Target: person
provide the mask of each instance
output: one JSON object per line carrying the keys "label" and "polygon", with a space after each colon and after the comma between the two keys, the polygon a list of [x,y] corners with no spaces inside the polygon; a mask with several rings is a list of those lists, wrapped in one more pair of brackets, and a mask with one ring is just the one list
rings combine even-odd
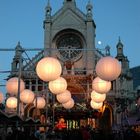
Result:
{"label": "person", "polygon": [[40,131],[38,130],[36,130],[34,136],[35,134],[35,138],[39,140],[40,135]]}
{"label": "person", "polygon": [[90,134],[87,128],[83,126],[81,127],[81,131],[83,139],[84,140],[90,140]]}
{"label": "person", "polygon": [[12,132],[10,131],[8,132],[7,133],[6,140],[11,140],[12,136]]}
{"label": "person", "polygon": [[41,131],[40,130],[39,140],[46,140],[46,134],[44,129],[40,129]]}

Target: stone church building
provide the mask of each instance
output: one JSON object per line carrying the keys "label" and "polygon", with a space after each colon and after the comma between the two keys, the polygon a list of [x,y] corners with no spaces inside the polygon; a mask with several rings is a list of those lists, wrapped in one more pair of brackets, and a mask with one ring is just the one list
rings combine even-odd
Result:
{"label": "stone church building", "polygon": [[[97,49],[95,44],[96,36],[96,26],[95,22],[93,18],[93,13],[94,7],[89,0],[86,6],[86,13],[83,13],[76,5],[76,0],[63,0],[63,6],[56,13],[52,15],[52,8],[48,0],[47,5],[45,9],[45,18],[43,23],[44,33],[44,48],[37,54],[27,63],[22,63],[22,71],[21,76],[25,83],[27,89],[30,89],[36,93],[36,95],[40,95],[44,97],[47,103],[45,109],[37,110],[35,108],[32,104],[27,105],[21,104],[21,114],[26,117],[31,117],[35,118],[44,115],[49,122],[55,122],[59,118],[63,117],[67,122],[67,127],[77,128],[84,124],[89,124],[95,119],[95,127],[112,127],[114,123],[118,125],[127,123],[126,116],[128,116],[130,111],[134,109],[135,98],[133,90],[133,84],[132,75],[129,69],[129,61],[127,57],[123,52],[124,46],[120,38],[116,46],[117,53],[115,57],[120,61],[122,68],[122,72],[119,78],[113,81],[111,91],[107,94],[107,98],[105,102],[104,101],[105,106],[104,110],[98,111],[92,109],[89,104],[90,100],[91,86],[92,81],[96,75],[95,70],[95,66],[98,60],[102,57],[110,54],[109,46],[104,49],[106,53],[102,53],[101,51]],[[62,76],[67,80],[68,86],[68,90],[70,91],[75,102],[75,104],[73,108],[69,110],[64,109],[56,100],[54,96],[49,92],[47,84],[38,78],[35,71],[36,65],[39,60],[45,56],[51,56],[57,58],[61,63],[63,69]],[[20,58],[22,57],[22,47],[19,42],[15,49],[15,55],[11,64],[11,73],[10,77],[18,76],[17,72],[19,69]]]}

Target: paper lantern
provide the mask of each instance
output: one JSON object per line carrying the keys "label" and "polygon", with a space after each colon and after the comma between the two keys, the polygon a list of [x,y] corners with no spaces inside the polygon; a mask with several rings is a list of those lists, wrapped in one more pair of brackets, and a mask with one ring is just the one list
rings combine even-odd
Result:
{"label": "paper lantern", "polygon": [[100,103],[98,102],[103,102],[106,98],[106,94],[102,94],[95,92],[97,91],[92,91],[91,94],[91,99],[95,102]]}
{"label": "paper lantern", "polygon": [[50,91],[54,94],[58,94],[64,92],[67,88],[67,81],[62,77],[57,78],[56,80],[52,81],[49,82],[49,87]]}
{"label": "paper lantern", "polygon": [[48,82],[49,81],[55,80],[59,77],[60,77],[62,70],[62,68],[60,62],[56,59],[52,57],[46,57],[42,59],[37,63],[37,65],[36,70],[37,74],[41,80]]}
{"label": "paper lantern", "polygon": [[2,103],[4,99],[4,96],[2,92],[0,92],[0,103]]}
{"label": "paper lantern", "polygon": [[103,104],[103,102],[97,103],[92,100],[91,100],[90,104],[93,109],[97,109],[97,110],[101,108]]}
{"label": "paper lantern", "polygon": [[[6,89],[9,94],[13,95],[17,95],[18,93],[18,77],[14,77],[10,79],[9,79],[6,84]],[[23,80],[21,78],[20,81],[20,92],[22,92],[25,88],[25,84]]]}
{"label": "paper lantern", "polygon": [[109,91],[111,88],[111,82],[110,81],[106,81],[101,79],[98,77],[96,77],[92,82],[92,89],[99,93],[105,93],[109,92]]}
{"label": "paper lantern", "polygon": [[17,107],[17,98],[13,97],[9,97],[6,102],[6,106],[9,108],[13,109]]}
{"label": "paper lantern", "polygon": [[74,100],[72,98],[67,102],[62,104],[62,106],[66,109],[72,109],[70,108],[74,107]]}
{"label": "paper lantern", "polygon": [[33,102],[35,96],[33,92],[30,90],[27,89],[23,90],[20,94],[20,100],[24,103],[28,104]]}
{"label": "paper lantern", "polygon": [[106,57],[104,57],[100,59],[97,63],[96,68],[96,72],[99,77],[104,80],[108,81],[112,81],[114,80],[120,75],[121,71],[121,65],[120,65],[118,60],[112,57],[108,56]]}
{"label": "paper lantern", "polygon": [[34,101],[34,106],[38,108],[39,109],[41,109],[45,107],[46,103],[45,99],[42,97],[37,97]]}
{"label": "paper lantern", "polygon": [[65,103],[69,101],[71,99],[71,95],[70,91],[66,90],[64,92],[56,95],[56,97],[59,103]]}

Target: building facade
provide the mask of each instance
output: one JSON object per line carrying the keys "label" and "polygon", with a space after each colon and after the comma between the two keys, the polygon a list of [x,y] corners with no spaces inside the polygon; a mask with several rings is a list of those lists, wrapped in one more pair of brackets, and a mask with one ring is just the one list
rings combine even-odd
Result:
{"label": "building facade", "polygon": [[139,79],[140,71],[140,66],[137,66],[130,69],[130,70],[133,76],[133,85],[135,90],[139,89],[137,90],[139,90],[140,86],[139,88],[140,84],[140,77]]}
{"label": "building facade", "polygon": [[[115,124],[121,125],[124,121],[126,113],[131,110],[135,99],[133,94],[133,81],[129,66],[129,62],[128,58],[124,55],[123,50],[123,45],[120,38],[116,46],[117,52],[116,58],[120,61],[122,68],[122,72],[120,76],[116,81],[112,81],[112,87],[111,91],[107,94],[107,98],[105,102],[104,101],[105,108],[100,111],[93,110],[90,106],[90,94],[92,90],[91,84],[93,79],[96,77],[95,66],[98,60],[102,57],[110,54],[109,47],[106,47],[106,53],[104,54],[97,49],[95,44],[96,34],[96,26],[95,22],[93,18],[93,6],[89,1],[86,6],[86,13],[83,13],[76,5],[76,0],[64,0],[62,8],[52,15],[52,8],[48,0],[48,2],[45,11],[45,19],[43,23],[44,33],[44,49],[37,54],[27,63],[23,63],[22,54],[22,48],[19,42],[15,50],[15,55],[12,62],[11,73],[10,77],[18,76],[19,67],[20,61],[22,65],[22,72],[21,76],[25,83],[27,89],[30,89],[35,92],[37,96],[42,95],[46,99],[47,103],[45,109],[40,110],[35,108],[32,104],[27,105],[21,104],[21,112],[23,116],[28,117],[39,117],[43,115],[50,121],[55,121],[62,116],[67,122],[67,126],[73,128],[78,127],[83,124],[90,124],[91,120],[96,120],[96,127],[108,128],[109,129]],[[61,63],[63,69],[62,73],[62,77],[66,78],[68,85],[68,90],[70,91],[75,102],[75,106],[70,110],[66,110],[61,106],[57,102],[54,97],[49,90],[47,84],[38,78],[35,71],[37,62],[42,58],[47,56],[51,56],[57,58]]]}

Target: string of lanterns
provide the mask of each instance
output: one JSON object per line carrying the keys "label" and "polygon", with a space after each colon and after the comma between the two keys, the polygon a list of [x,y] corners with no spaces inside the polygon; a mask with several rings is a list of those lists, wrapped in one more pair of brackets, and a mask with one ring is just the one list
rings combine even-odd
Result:
{"label": "string of lanterns", "polygon": [[121,65],[120,65],[118,60],[110,56],[108,56],[101,58],[97,63],[96,68],[96,72],[97,76],[92,82],[92,89],[93,91],[91,93],[91,100],[90,104],[93,109],[100,109],[103,105],[103,103],[106,98],[106,94],[110,91],[111,87],[111,81],[115,80],[116,79],[117,79],[121,72]]}
{"label": "string of lanterns", "polygon": [[[36,72],[39,78],[44,81],[48,82],[49,90],[55,95],[58,102],[61,103],[64,108],[69,109],[73,107],[74,105],[74,100],[72,99],[70,91],[67,90],[67,82],[62,76],[61,78],[62,68],[60,63],[56,58],[50,57],[45,57],[38,62],[36,68]],[[106,94],[108,93],[111,88],[111,81],[115,80],[120,74],[121,72],[121,66],[118,61],[118,60],[110,56],[109,56],[101,58],[97,63],[96,66],[96,71],[97,77],[92,81],[92,85],[91,100],[90,104],[93,109],[99,109],[102,107],[103,103],[106,98]],[[20,78],[20,99],[23,103],[27,104],[32,103],[38,108],[44,108],[46,104],[45,99],[42,97],[37,97],[35,100],[35,94],[31,91],[29,89],[25,89],[25,85],[24,81]],[[17,106],[17,98],[14,96],[17,96],[18,92],[18,78],[16,77],[12,77],[14,78],[9,79],[6,84],[6,88],[7,92],[11,95],[6,101],[6,106],[9,108],[16,108]],[[0,92],[0,102],[2,102],[2,96]]]}
{"label": "string of lanterns", "polygon": [[[17,100],[18,100],[16,96],[17,96],[18,92],[18,85],[19,87],[18,83],[19,85],[18,81],[18,77],[12,77],[14,78],[10,78],[7,82],[6,85],[6,89],[9,94],[10,94],[10,98],[9,96],[6,101],[6,105],[7,107],[12,109],[17,108],[17,102],[18,104]],[[35,100],[35,96],[34,92],[30,91],[32,90],[26,89],[25,88],[25,84],[23,80],[21,78],[20,81],[20,98],[21,102],[22,102],[26,104],[34,103],[32,102]],[[38,98],[37,96],[37,106],[35,107],[39,108],[42,108],[40,107],[44,108],[46,103],[43,101],[46,100],[42,97]],[[35,104],[33,105],[35,106]]]}
{"label": "string of lanterns", "polygon": [[56,98],[59,103],[61,103],[64,108],[69,109],[73,107],[74,105],[74,100],[72,99],[70,91],[67,90],[67,82],[62,76],[61,78],[62,68],[60,62],[55,58],[50,57],[46,57],[42,59],[38,62],[36,69],[37,74],[41,80],[46,81],[44,82],[49,82],[48,85],[49,85],[49,89],[52,93],[52,94],[56,95]]}

